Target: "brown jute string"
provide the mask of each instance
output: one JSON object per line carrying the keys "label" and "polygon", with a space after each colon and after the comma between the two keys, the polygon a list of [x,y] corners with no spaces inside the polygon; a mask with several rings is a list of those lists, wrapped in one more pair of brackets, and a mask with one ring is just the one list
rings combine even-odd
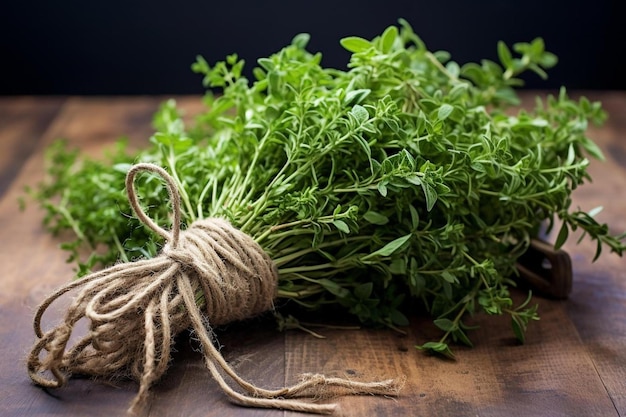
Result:
{"label": "brown jute string", "polygon": [[[315,374],[304,376],[300,382],[290,387],[273,390],[262,389],[242,379],[225,360],[214,344],[212,327],[252,317],[272,308],[277,289],[277,271],[272,261],[253,239],[224,220],[213,218],[195,221],[184,231],[180,230],[180,196],[174,179],[157,165],[142,163],[133,166],[128,172],[125,184],[131,206],[139,219],[168,242],[156,258],[118,264],[69,283],[52,294],[38,307],[34,319],[34,331],[38,338],[27,360],[28,371],[31,379],[40,386],[54,388],[63,386],[72,373],[98,377],[127,376],[139,380],[139,389],[128,411],[139,411],[147,400],[150,387],[163,376],[167,369],[174,336],[191,326],[201,343],[206,366],[223,391],[236,403],[246,406],[284,409],[315,413],[332,413],[337,405],[311,403],[294,397],[310,396],[317,398],[323,396],[325,387],[342,388],[353,394],[396,395],[401,385],[399,381],[361,382]],[[164,230],[145,214],[138,201],[134,186],[134,178],[141,171],[156,173],[165,180],[173,208],[172,231]],[[56,299],[74,289],[78,290],[60,324],[45,333],[41,327],[42,316]],[[88,319],[88,333],[69,346],[73,328],[82,319]],[[227,375],[246,392],[235,391],[227,382],[222,373]],[[205,312],[200,311],[197,300],[198,293],[203,296]]]}

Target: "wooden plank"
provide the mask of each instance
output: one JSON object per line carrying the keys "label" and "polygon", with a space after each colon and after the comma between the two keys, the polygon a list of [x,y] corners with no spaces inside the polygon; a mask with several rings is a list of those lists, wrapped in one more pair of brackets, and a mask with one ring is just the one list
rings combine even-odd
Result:
{"label": "wooden plank", "polygon": [[[154,387],[149,415],[155,417],[164,417],[177,416],[184,417],[201,416],[216,417],[221,416],[266,417],[282,415],[280,411],[261,409],[245,408],[231,403],[210,376],[199,353],[199,346],[189,340],[188,335],[182,335],[181,340],[182,349],[174,355],[171,370],[161,383]],[[225,358],[241,377],[263,388],[280,388],[284,386],[284,335],[276,331],[273,319],[261,318],[232,325],[217,332],[217,337]]]}
{"label": "wooden plank", "polygon": [[303,334],[289,333],[286,342],[287,368],[287,382],[296,380],[298,374],[312,370],[336,376],[351,376],[359,380],[406,376],[407,382],[398,400],[370,397],[342,397],[337,400],[342,409],[342,416],[374,415],[379,416],[411,415],[500,416],[515,410],[515,415],[526,416],[542,415],[559,416],[606,416],[617,415],[584,345],[567,315],[566,303],[541,299],[541,320],[530,327],[527,343],[523,346],[515,342],[508,321],[503,318],[479,316],[475,322],[482,327],[470,335],[475,343],[474,348],[455,347],[457,359],[453,361],[427,355],[415,349],[415,345],[437,338],[438,334],[426,318],[413,318],[408,336],[400,336],[391,330],[329,331],[321,332],[328,338],[320,340]]}
{"label": "wooden plank", "polygon": [[0,99],[0,134],[2,151],[0,155],[0,197],[5,192],[21,167],[22,163],[34,150],[42,135],[57,114],[63,102],[63,98],[43,98],[25,97],[11,98],[5,97]]}
{"label": "wooden plank", "polygon": [[[0,298],[2,309],[0,324],[3,340],[12,342],[3,344],[0,355],[5,400],[2,404],[2,415],[28,415],[65,414],[88,415],[93,403],[102,414],[116,414],[120,407],[110,400],[112,395],[118,393],[118,403],[126,403],[131,397],[133,391],[124,392],[111,385],[93,391],[81,381],[70,381],[67,391],[55,391],[48,393],[31,385],[25,370],[25,355],[33,341],[32,322],[33,308],[53,289],[70,279],[73,275],[70,265],[65,263],[65,256],[57,249],[58,242],[42,230],[40,222],[41,214],[31,203],[23,214],[18,211],[16,201],[22,194],[22,185],[34,185],[43,178],[43,153],[45,146],[58,137],[66,137],[70,126],[77,133],[89,137],[91,124],[87,121],[94,118],[89,101],[74,99],[65,103],[58,116],[42,136],[35,151],[26,162],[0,202],[0,222],[3,226],[1,233],[4,241],[10,240],[15,251],[0,251],[0,262],[2,266],[3,288]],[[60,316],[60,310],[53,309],[47,323],[56,322]],[[71,401],[70,398],[86,397],[90,398],[89,402]],[[73,144],[79,141],[78,136],[69,142]]]}
{"label": "wooden plank", "polygon": [[[23,304],[11,303],[0,305],[0,336],[4,343],[0,350],[0,367],[3,371],[0,381],[3,387],[0,396],[0,416],[30,416],[63,415],[104,417],[124,415],[129,404],[137,391],[137,384],[131,381],[70,379],[64,388],[44,390],[33,386],[26,373],[25,356],[34,339],[32,328],[32,308]],[[156,417],[229,416],[260,417],[281,415],[274,410],[242,408],[231,403],[211,378],[198,351],[200,347],[190,339],[189,334],[184,333],[177,338],[176,347],[169,370],[160,382],[153,387],[148,409],[144,415]],[[258,320],[235,326],[226,330],[218,329],[217,335],[224,356],[241,376],[254,383],[267,388],[278,388],[284,385],[284,337],[274,329],[272,321]],[[51,325],[60,319],[60,309],[55,309],[46,321]]]}
{"label": "wooden plank", "polygon": [[598,264],[580,268],[576,276],[575,286],[567,306],[567,311],[569,316],[581,337],[591,360],[619,416],[626,416],[626,273],[623,265],[604,266],[610,262],[600,261],[603,265]]}
{"label": "wooden plank", "polygon": [[[579,333],[591,359],[619,416],[626,416],[626,259],[605,253],[596,263],[591,263],[596,247],[591,243],[586,241],[579,245],[569,242],[566,247],[576,261],[575,279],[572,293],[566,306],[569,317]],[[603,128],[592,128],[590,134],[602,149],[606,157],[606,162],[592,161],[589,171],[594,181],[592,185],[578,189],[574,194],[573,205],[588,209],[601,205],[605,209],[597,216],[600,221],[609,223],[614,234],[626,231],[626,155],[626,145],[624,141],[626,134],[626,94],[606,92],[587,95],[591,98],[602,101],[603,107],[610,115]]]}

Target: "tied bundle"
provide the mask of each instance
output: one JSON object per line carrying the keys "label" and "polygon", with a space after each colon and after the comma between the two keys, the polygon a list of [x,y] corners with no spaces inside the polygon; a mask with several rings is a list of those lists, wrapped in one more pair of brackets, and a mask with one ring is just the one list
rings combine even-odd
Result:
{"label": "tied bundle", "polygon": [[[119,197],[119,186],[134,162],[152,162],[167,168],[180,193],[180,220],[194,230],[214,223],[203,219],[223,218],[263,249],[277,270],[275,302],[309,311],[334,310],[365,325],[379,325],[398,330],[409,324],[407,311],[426,311],[441,334],[416,348],[453,358],[451,342],[471,346],[472,317],[480,313],[508,316],[515,337],[523,343],[527,327],[540,317],[530,294],[526,300],[516,304],[511,296],[520,258],[526,254],[531,241],[559,224],[554,247],[561,248],[576,232],[597,244],[596,257],[607,250],[622,256],[626,234],[615,235],[590,212],[572,207],[572,192],[590,180],[589,158],[603,159],[601,150],[587,135],[586,126],[606,119],[601,104],[582,97],[573,101],[563,87],[557,95],[538,96],[534,106],[521,106],[515,90],[524,71],[542,75],[557,62],[540,38],[508,46],[498,42],[499,63],[488,60],[460,65],[444,51],[431,51],[404,19],[389,27],[371,40],[352,35],[339,41],[351,55],[346,71],[322,66],[322,54],[308,50],[309,34],[297,34],[289,45],[258,61],[251,79],[243,74],[244,61],[234,54],[211,65],[199,56],[192,69],[203,76],[206,108],[188,123],[174,100],[165,101],[153,117],[155,131],[145,149],[130,150],[121,141],[107,159],[92,160],[58,140],[48,151],[48,179],[32,194],[46,214],[42,222],[50,232],[70,237],[63,243],[80,272],[143,256],[155,259],[161,238],[115,210],[131,211]],[[158,189],[147,183],[136,186],[155,220],[172,216]],[[186,243],[176,243],[173,230],[166,253],[156,259],[187,265]],[[280,327],[298,326],[297,321],[277,315]],[[215,325],[215,312],[210,310],[211,325]]]}
{"label": "tied bundle", "polygon": [[[274,408],[316,413],[331,413],[336,408],[335,404],[315,404],[291,397],[310,395],[317,398],[325,387],[339,387],[354,393],[396,395],[400,387],[399,381],[361,382],[315,374],[305,375],[300,382],[293,386],[275,390],[262,389],[242,379],[226,361],[213,343],[212,327],[255,316],[272,308],[277,289],[278,273],[272,261],[254,240],[223,219],[211,218],[195,221],[188,229],[181,231],[180,196],[174,179],[163,169],[153,164],[142,163],[132,166],[126,177],[126,188],[131,206],[139,219],[168,242],[157,257],[128,263],[121,263],[67,284],[52,294],[39,306],[34,319],[34,328],[38,339],[31,352],[27,362],[30,378],[38,385],[51,388],[62,387],[71,374],[98,376],[129,374],[139,381],[139,390],[130,407],[130,413],[139,410],[147,400],[149,388],[163,376],[167,369],[174,336],[191,326],[201,342],[206,366],[223,391],[235,402],[243,406]],[[158,226],[140,207],[134,187],[134,178],[142,171],[156,173],[165,180],[173,208],[173,226],[169,232]],[[44,333],[41,327],[42,315],[56,299],[74,289],[79,290],[59,325]],[[75,324],[83,318],[89,319],[89,332],[68,348]],[[222,372],[245,390],[246,395],[234,390],[227,382]],[[198,293],[204,298],[205,312],[200,311],[196,299]]]}

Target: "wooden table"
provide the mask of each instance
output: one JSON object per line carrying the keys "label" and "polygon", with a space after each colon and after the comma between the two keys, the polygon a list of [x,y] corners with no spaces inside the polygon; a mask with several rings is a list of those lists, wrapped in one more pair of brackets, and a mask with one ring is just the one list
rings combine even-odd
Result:
{"label": "wooden table", "polygon": [[[421,353],[412,347],[436,336],[425,317],[413,317],[406,337],[389,330],[321,330],[326,339],[317,339],[299,331],[277,332],[272,321],[258,321],[251,326],[234,325],[218,333],[224,355],[242,376],[262,386],[276,388],[296,381],[300,373],[312,371],[335,375],[355,375],[363,378],[407,376],[407,383],[399,398],[362,397],[339,397],[341,416],[626,416],[626,260],[608,254],[592,265],[594,246],[586,243],[576,246],[573,241],[566,246],[573,259],[575,279],[570,299],[561,302],[539,298],[541,319],[530,327],[525,345],[515,344],[506,318],[478,316],[481,328],[473,333],[474,349],[456,347],[457,361],[448,361]],[[52,140],[63,136],[89,154],[97,155],[120,135],[127,135],[134,146],[141,146],[151,132],[150,117],[165,97],[47,97],[0,97],[0,333],[0,416],[70,415],[75,416],[121,416],[138,388],[134,382],[73,380],[64,388],[47,392],[32,385],[26,373],[25,358],[34,340],[32,321],[33,309],[50,291],[73,277],[72,266],[65,263],[65,253],[58,248],[59,241],[46,233],[41,226],[41,213],[32,203],[21,213],[17,202],[25,185],[33,185],[43,177],[43,151]],[[615,233],[626,229],[626,92],[589,92],[588,97],[601,100],[611,117],[603,128],[589,131],[607,155],[606,163],[593,163],[589,170],[595,182],[576,191],[574,204],[589,209],[602,204],[605,208],[599,218],[611,224]],[[271,416],[299,414],[272,410],[245,409],[231,404],[212,381],[199,356],[185,338],[179,344],[168,375],[154,388],[149,416]],[[202,107],[198,97],[178,97],[178,102],[191,115]],[[47,319],[48,325],[56,321],[62,313],[60,306]]]}

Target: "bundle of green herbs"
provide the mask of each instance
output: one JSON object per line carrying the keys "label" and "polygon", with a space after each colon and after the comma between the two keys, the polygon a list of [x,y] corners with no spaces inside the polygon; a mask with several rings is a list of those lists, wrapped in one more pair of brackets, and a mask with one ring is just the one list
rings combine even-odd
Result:
{"label": "bundle of green herbs", "polygon": [[[404,19],[372,40],[349,36],[340,42],[352,54],[347,70],[323,68],[321,54],[307,52],[308,34],[301,34],[279,52],[259,60],[252,81],[243,76],[244,62],[234,54],[211,66],[200,56],[191,68],[204,77],[206,109],[186,128],[174,101],[165,101],[154,117],[155,132],[147,148],[130,152],[122,144],[106,158],[89,159],[59,141],[48,150],[49,177],[31,193],[46,210],[45,223],[51,232],[73,231],[73,239],[63,244],[81,275],[96,267],[155,255],[163,242],[133,217],[123,192],[124,176],[134,162],[153,162],[167,169],[180,187],[184,223],[212,216],[225,218],[260,244],[279,268],[279,299],[291,301],[308,310],[337,307],[366,324],[382,324],[396,328],[408,324],[405,306],[420,303],[442,331],[442,338],[418,347],[451,356],[450,341],[469,344],[467,318],[477,312],[511,315],[515,335],[522,340],[528,323],[538,317],[536,304],[513,305],[509,289],[515,284],[515,263],[544,225],[561,224],[555,247],[565,243],[569,231],[577,229],[597,243],[597,257],[604,247],[622,255],[624,235],[612,236],[591,214],[571,208],[571,192],[588,178],[586,155],[602,159],[601,150],[585,135],[589,120],[600,124],[606,116],[600,105],[582,98],[575,103],[562,88],[558,95],[537,100],[532,110],[521,108],[515,89],[523,84],[518,75],[529,70],[541,76],[558,61],[540,39],[513,45],[513,52],[503,43],[498,43],[499,64],[490,60],[460,66],[445,52],[431,52]],[[167,224],[169,210],[160,181],[155,176],[138,184],[138,194],[156,222]]]}

